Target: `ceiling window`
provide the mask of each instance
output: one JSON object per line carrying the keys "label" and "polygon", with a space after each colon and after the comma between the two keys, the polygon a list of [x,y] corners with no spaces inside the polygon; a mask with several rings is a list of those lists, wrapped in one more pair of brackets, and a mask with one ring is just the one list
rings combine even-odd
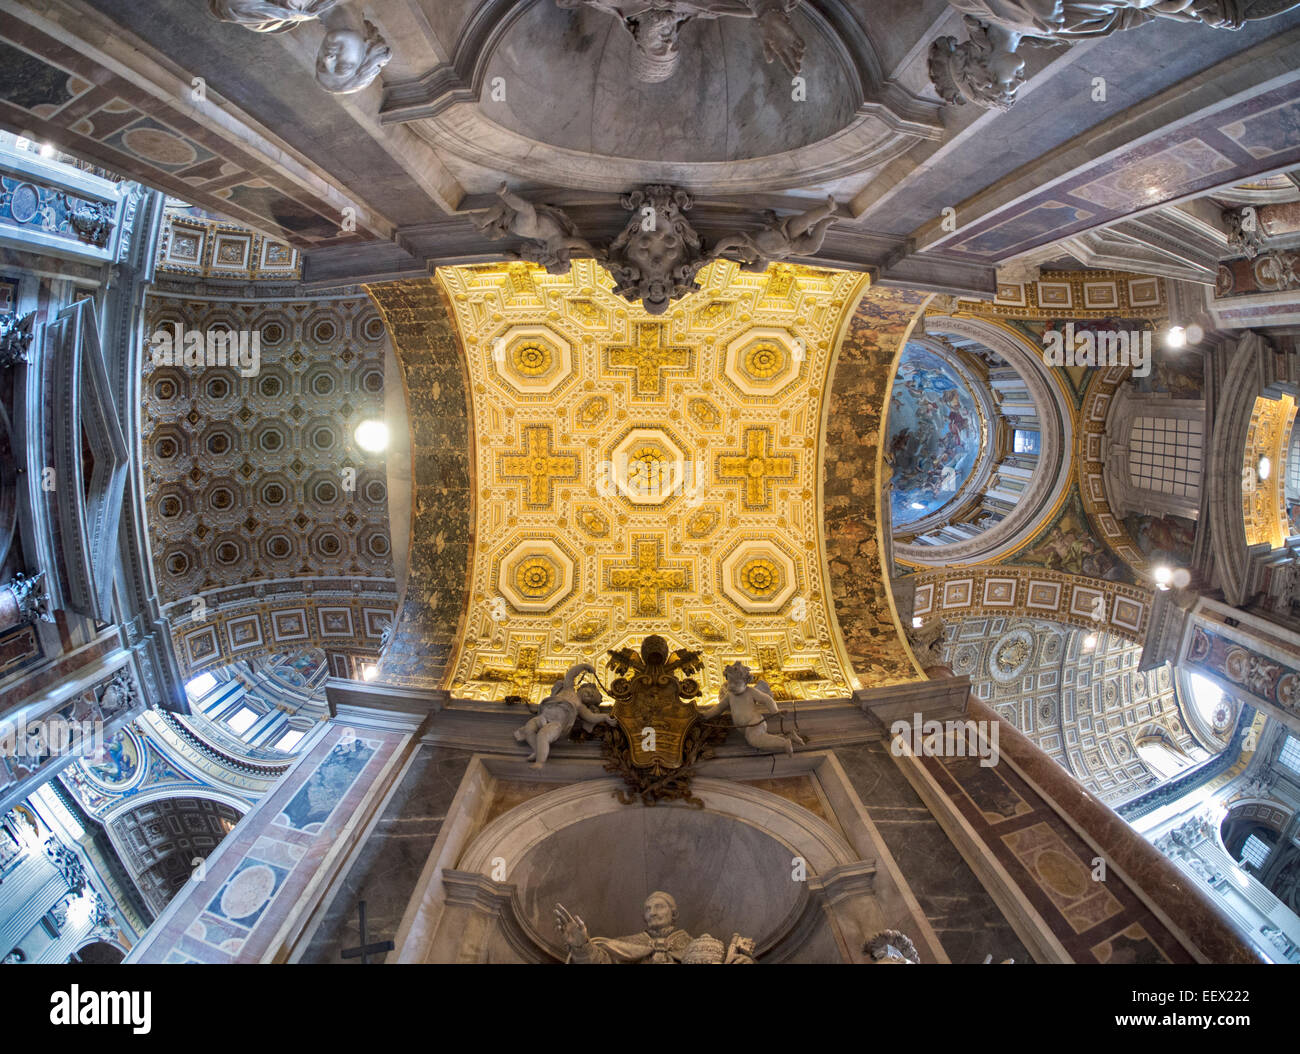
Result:
{"label": "ceiling window", "polygon": [[251,728],[257,720],[258,714],[249,707],[241,707],[226,719],[226,723],[231,730],[241,736]]}
{"label": "ceiling window", "polygon": [[1180,497],[1198,498],[1202,464],[1202,422],[1166,418],[1140,417],[1135,420],[1130,436],[1129,451],[1129,474],[1135,487]]}
{"label": "ceiling window", "polygon": [[1270,848],[1268,844],[1252,833],[1243,845],[1241,853],[1241,863],[1253,865],[1257,870],[1262,868],[1270,853]]}
{"label": "ceiling window", "polygon": [[295,751],[298,745],[304,737],[305,732],[295,729],[290,729],[281,736],[274,744],[275,748],[279,750],[287,753]]}
{"label": "ceiling window", "polygon": [[209,672],[203,672],[186,683],[186,693],[191,701],[197,701],[202,698],[216,686],[218,682],[213,674]]}
{"label": "ceiling window", "polygon": [[1279,762],[1294,772],[1300,773],[1300,738],[1289,734],[1279,754]]}

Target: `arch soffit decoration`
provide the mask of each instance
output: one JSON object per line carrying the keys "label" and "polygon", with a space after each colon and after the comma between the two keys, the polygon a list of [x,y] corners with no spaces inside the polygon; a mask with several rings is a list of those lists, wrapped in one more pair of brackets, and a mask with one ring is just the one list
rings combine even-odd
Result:
{"label": "arch soffit decoration", "polygon": [[1300,398],[1300,385],[1294,380],[1276,376],[1273,370],[1278,364],[1267,341],[1254,331],[1248,331],[1240,339],[1230,361],[1225,381],[1216,403],[1216,435],[1221,436],[1205,460],[1211,536],[1219,542],[1215,547],[1215,564],[1227,602],[1237,606],[1245,604],[1252,594],[1251,569],[1242,496],[1242,474],[1253,413],[1257,398],[1284,395]]}
{"label": "arch soffit decoration", "polygon": [[1031,541],[1043,524],[1052,516],[1068,492],[1073,476],[1074,449],[1073,442],[1074,421],[1072,408],[1059,380],[1043,365],[1038,354],[1023,337],[1001,322],[959,314],[955,315],[925,315],[925,332],[939,337],[950,334],[975,340],[997,353],[1020,374],[1040,414],[1041,451],[1039,463],[1030,484],[1013,511],[995,526],[968,541],[941,546],[895,545],[893,551],[897,561],[921,568],[990,562],[1008,556]]}
{"label": "arch soffit decoration", "polygon": [[161,800],[191,798],[208,800],[231,807],[243,817],[251,807],[253,803],[232,793],[196,783],[172,783],[158,785],[121,799],[105,809],[98,819],[107,827],[110,822],[118,819],[140,807]]}
{"label": "arch soffit decoration", "polygon": [[849,124],[820,141],[793,150],[732,161],[658,163],[591,154],[532,140],[488,118],[480,108],[493,58],[534,4],[512,0],[493,0],[477,9],[460,30],[451,61],[433,68],[415,81],[385,86],[379,121],[385,124],[412,122],[412,130],[437,148],[493,171],[501,171],[529,181],[621,193],[630,186],[651,182],[669,182],[689,186],[695,194],[771,192],[823,184],[873,169],[908,151],[918,140],[937,140],[943,136],[942,106],[887,79],[869,36],[841,0],[804,0],[799,14],[834,58],[858,103]]}
{"label": "arch soffit decoration", "polygon": [[[904,347],[915,331],[932,296],[913,290],[892,289],[864,283],[842,320],[829,368],[818,445],[823,459],[817,479],[817,508],[822,531],[819,543],[834,645],[849,661],[850,673],[859,680],[869,671],[871,684],[878,685],[923,679],[924,673],[912,650],[895,602],[884,532],[882,475],[887,401]],[[875,523],[866,525],[875,550],[864,552],[860,533],[863,523],[856,491],[832,496],[827,495],[828,468],[832,460],[839,466],[851,465],[850,476],[867,487]],[[877,582],[876,595],[882,595],[893,624],[884,629],[866,583]],[[854,381],[870,385],[865,392],[854,391]],[[877,439],[872,446],[863,437],[873,432]],[[882,371],[884,384],[870,387]],[[882,646],[882,633],[891,639]],[[883,654],[892,645],[893,655]]]}

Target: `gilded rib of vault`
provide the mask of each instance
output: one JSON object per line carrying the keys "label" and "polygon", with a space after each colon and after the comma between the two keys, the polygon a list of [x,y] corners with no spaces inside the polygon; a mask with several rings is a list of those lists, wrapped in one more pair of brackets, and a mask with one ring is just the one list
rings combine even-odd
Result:
{"label": "gilded rib of vault", "polygon": [[862,283],[862,276],[781,265],[756,275],[722,261],[701,272],[702,289],[657,318],[615,296],[605,272],[585,260],[561,277],[524,263],[441,269],[438,273],[460,333],[468,369],[475,438],[475,547],[462,645],[446,684],[457,697],[498,699],[510,694],[538,700],[572,661],[593,661],[654,631],[706,655],[705,687],[720,683],[722,665],[741,658],[768,680],[780,698],[846,695],[852,675],[828,607],[819,508],[819,434],[834,344]]}

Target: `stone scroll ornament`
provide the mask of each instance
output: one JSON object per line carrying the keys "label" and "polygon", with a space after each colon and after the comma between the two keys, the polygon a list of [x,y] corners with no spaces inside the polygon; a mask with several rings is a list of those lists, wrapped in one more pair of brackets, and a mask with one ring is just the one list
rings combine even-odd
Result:
{"label": "stone scroll ornament", "polygon": [[773,212],[765,213],[765,224],[756,231],[725,235],[709,250],[686,216],[694,201],[687,191],[664,184],[651,184],[621,197],[620,203],[631,215],[622,232],[606,247],[598,247],[584,238],[574,222],[558,207],[528,202],[502,183],[497,192],[499,202],[472,220],[481,235],[494,240],[514,237],[523,241],[516,258],[539,264],[553,274],[567,274],[574,258],[595,258],[614,279],[614,292],[632,303],[640,302],[650,315],[664,314],[674,301],[700,289],[695,275],[714,259],[729,259],[745,270],[761,273],[771,262],[818,253],[838,209],[833,198],[782,220]]}
{"label": "stone scroll ornament", "polygon": [[315,74],[319,86],[333,94],[348,94],[362,90],[370,84],[392,57],[391,49],[375,26],[342,0],[208,0],[210,13],[219,20],[238,24],[254,32],[279,33],[293,30],[303,23],[319,20],[326,30],[317,54]]}
{"label": "stone scroll ornament", "polygon": [[1018,89],[1025,82],[1024,59],[1019,53],[1020,45],[1037,46],[1067,45],[1074,39],[1105,36],[1142,26],[1159,19],[1201,23],[1212,28],[1238,30],[1248,22],[1268,19],[1300,5],[1300,0],[947,0],[950,6],[964,15],[969,39],[961,42],[949,35],[933,41],[929,55],[929,75],[941,98],[950,103],[973,102],[982,107],[1005,110],[1014,103]]}
{"label": "stone scroll ornament", "polygon": [[730,17],[757,20],[762,35],[764,59],[769,63],[779,59],[792,75],[799,74],[806,45],[790,23],[789,14],[803,0],[555,0],[560,8],[590,7],[618,18],[634,40],[632,73],[639,80],[650,83],[662,82],[673,75],[679,58],[679,38],[682,27],[692,20]]}

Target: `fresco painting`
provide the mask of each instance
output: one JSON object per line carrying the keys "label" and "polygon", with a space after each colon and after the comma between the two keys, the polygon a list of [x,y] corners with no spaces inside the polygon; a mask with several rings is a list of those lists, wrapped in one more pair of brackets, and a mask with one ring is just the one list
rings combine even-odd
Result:
{"label": "fresco painting", "polygon": [[902,353],[890,399],[887,459],[892,463],[893,473],[889,488],[893,526],[897,528],[930,515],[949,503],[970,477],[980,455],[982,435],[980,418],[973,396],[957,372],[936,355],[910,343]]}
{"label": "fresco painting", "polygon": [[1150,562],[1186,566],[1191,563],[1196,526],[1195,521],[1174,515],[1156,516],[1131,513],[1124,518],[1125,527],[1136,544]]}

